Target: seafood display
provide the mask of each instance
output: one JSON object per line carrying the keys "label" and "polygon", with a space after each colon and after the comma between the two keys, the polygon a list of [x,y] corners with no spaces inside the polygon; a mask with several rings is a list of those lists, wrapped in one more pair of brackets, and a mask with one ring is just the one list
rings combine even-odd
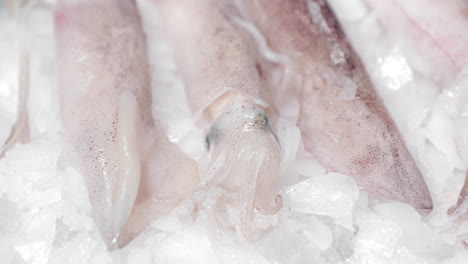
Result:
{"label": "seafood display", "polygon": [[11,47],[11,53],[0,51],[5,65],[17,60],[15,70],[0,65],[0,177],[0,253],[5,248],[7,263],[64,263],[232,263],[462,263],[467,259],[468,209],[468,91],[468,34],[463,30],[468,22],[468,4],[460,0],[441,2],[430,0],[403,1],[397,0],[95,0],[0,1],[0,37],[12,42],[0,47]]}

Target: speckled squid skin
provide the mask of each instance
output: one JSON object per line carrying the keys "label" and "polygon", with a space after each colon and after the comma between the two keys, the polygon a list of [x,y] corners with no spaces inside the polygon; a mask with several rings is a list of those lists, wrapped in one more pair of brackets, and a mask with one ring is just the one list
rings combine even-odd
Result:
{"label": "speckled squid skin", "polygon": [[301,106],[298,125],[302,133],[305,149],[330,170],[339,172],[353,176],[360,187],[371,193],[411,204],[415,208],[432,209],[432,200],[422,175],[410,154],[396,126],[383,105],[369,79],[361,62],[346,40],[336,20],[324,1],[320,0],[309,1],[303,0],[282,1],[278,0],[247,0],[242,2],[251,19],[265,36],[270,46],[274,51],[288,56],[291,62],[291,69],[295,82],[290,83],[288,92],[295,93]]}
{"label": "speckled squid skin", "polygon": [[[198,168],[195,162],[179,151],[177,147],[168,140],[153,118],[151,112],[151,93],[145,41],[135,3],[131,0],[96,0],[90,1],[60,0],[56,6],[55,13],[56,40],[59,60],[59,89],[63,129],[69,152],[81,172],[86,177],[89,196],[93,210],[93,217],[110,249],[125,244],[139,233],[153,220],[169,211],[188,195],[198,179]],[[120,129],[129,129],[134,135],[131,145],[122,147],[118,144],[127,142],[128,138],[120,138]],[[136,101],[134,110],[121,102],[122,94],[127,94],[127,102],[131,102],[132,96]],[[125,111],[134,111],[136,116],[127,116],[126,124],[118,124],[122,114],[129,114]],[[121,174],[134,167],[133,176],[131,171],[122,182]],[[172,163],[167,162],[161,157],[173,157]],[[136,185],[129,190],[125,189],[130,182]],[[162,195],[171,201],[159,202]],[[126,159],[122,159],[126,151],[132,151]],[[132,212],[133,198],[136,206]],[[134,183],[131,177],[139,177]],[[125,204],[116,204],[116,199]]]}
{"label": "speckled squid skin", "polygon": [[[257,54],[255,50],[255,43],[246,40],[248,35],[234,24],[229,17],[231,11],[224,6],[222,1],[203,0],[199,1],[188,0],[174,1],[145,0],[140,2],[151,2],[156,6],[164,22],[166,31],[170,41],[175,51],[175,56],[178,68],[186,84],[186,91],[189,104],[196,118],[202,118],[202,114],[217,98],[230,91],[238,91],[251,98],[258,104],[265,107],[271,103],[268,88],[262,78],[258,73]],[[210,116],[210,123],[214,117]]]}
{"label": "speckled squid skin", "polygon": [[62,121],[66,140],[70,143],[70,151],[87,181],[88,191],[93,210],[93,217],[109,246],[118,232],[111,224],[117,216],[113,211],[115,191],[118,187],[118,150],[116,145],[118,101],[119,94],[126,91],[135,95],[141,120],[136,123],[153,123],[149,110],[151,105],[144,38],[139,26],[138,16],[132,1],[111,1],[107,0],[89,1],[75,1],[63,0],[58,3],[55,12],[55,20],[57,47],[59,62],[59,87]]}

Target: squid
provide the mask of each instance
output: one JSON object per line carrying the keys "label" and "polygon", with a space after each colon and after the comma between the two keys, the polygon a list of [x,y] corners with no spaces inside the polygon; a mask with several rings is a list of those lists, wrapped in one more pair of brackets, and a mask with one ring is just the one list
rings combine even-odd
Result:
{"label": "squid", "polygon": [[177,1],[161,0],[139,0],[138,5],[144,22],[147,34],[154,34],[159,31],[151,25],[161,23],[168,40],[175,51],[175,60],[182,79],[184,83],[189,105],[197,125],[205,131],[206,136],[207,164],[202,171],[201,181],[194,194],[199,210],[211,208],[211,218],[222,226],[233,228],[250,241],[258,240],[272,226],[268,220],[275,216],[282,204],[281,197],[276,190],[281,156],[281,148],[274,132],[276,113],[272,104],[269,88],[260,70],[258,53],[255,44],[249,35],[238,25],[230,14],[232,10],[223,1],[207,0],[183,0]]}
{"label": "squid", "polygon": [[297,119],[297,124],[301,131],[305,150],[314,158],[331,171],[339,172],[354,177],[360,188],[379,196],[407,203],[418,209],[429,210],[433,207],[431,196],[421,173],[410,154],[400,133],[375,90],[359,58],[349,44],[332,12],[323,0],[294,0],[290,1],[272,0],[235,1],[245,17],[254,23],[265,37],[268,44],[274,52],[286,56],[289,62],[283,65],[284,79],[288,80],[286,85],[282,84],[270,77],[270,85],[283,86],[281,92],[294,94],[300,107]]}
{"label": "squid", "polygon": [[86,0],[82,1],[60,0],[55,9],[55,26],[57,51],[59,69],[58,80],[62,125],[67,148],[66,153],[86,179],[90,201],[92,206],[92,216],[109,249],[114,249],[127,243],[146,228],[156,218],[167,213],[179,204],[191,191],[198,181],[198,166],[196,162],[180,151],[176,145],[170,142],[151,113],[151,90],[145,40],[136,6],[133,0]]}

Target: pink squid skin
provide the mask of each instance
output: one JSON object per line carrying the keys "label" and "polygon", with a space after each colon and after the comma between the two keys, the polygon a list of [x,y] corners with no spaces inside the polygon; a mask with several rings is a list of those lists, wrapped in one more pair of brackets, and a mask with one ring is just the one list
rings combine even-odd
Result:
{"label": "pink squid skin", "polygon": [[[166,213],[186,197],[195,184],[198,177],[197,164],[178,150],[176,146],[170,143],[151,115],[151,94],[145,41],[136,7],[132,0],[107,0],[85,1],[62,0],[56,5],[55,16],[56,38],[59,62],[59,89],[63,129],[70,155],[87,181],[88,191],[92,207],[92,215],[109,248],[126,244],[158,216]],[[130,94],[136,99],[136,116],[134,121],[137,141],[133,147],[137,149],[133,155],[138,157],[137,165],[142,175],[132,175],[139,178],[136,193],[128,194],[136,198],[132,212],[132,201],[124,208],[129,214],[116,211],[115,198],[122,194],[117,192],[126,186],[119,186],[118,175],[119,169],[124,170],[119,162],[119,149],[117,145],[119,112],[119,98],[123,93]],[[174,163],[162,163],[161,156],[174,157]],[[119,223],[113,224],[119,218],[124,218]],[[127,216],[131,220],[125,225]],[[162,202],[161,195],[167,199]]]}
{"label": "pink squid skin", "polygon": [[[270,47],[276,52],[288,56],[290,60],[290,69],[292,76],[289,91],[296,94],[300,103],[300,109],[298,125],[301,131],[306,151],[330,170],[353,176],[360,188],[377,195],[407,203],[419,209],[432,209],[432,200],[422,175],[406,147],[401,135],[375,91],[359,59],[348,43],[336,20],[324,1],[320,0],[308,1],[255,0],[242,2],[253,22],[265,36]],[[354,97],[347,95],[351,87],[355,89]],[[315,14],[311,17],[308,5]]]}
{"label": "pink squid skin", "polygon": [[[218,190],[222,193],[216,200],[215,205],[211,206],[214,220],[224,224],[234,218],[241,223],[228,223],[227,226],[238,228],[246,238],[253,241],[261,237],[266,230],[254,227],[254,218],[259,215],[274,215],[281,206],[281,200],[275,189],[278,176],[280,159],[280,148],[271,128],[267,115],[274,120],[274,111],[271,106],[269,89],[259,70],[257,59],[256,47],[244,30],[238,27],[229,17],[230,11],[221,1],[211,0],[183,0],[179,1],[163,0],[139,0],[138,4],[144,21],[160,16],[169,41],[175,53],[176,63],[184,83],[189,105],[197,122],[206,132],[206,140],[208,152],[208,166],[203,172],[203,176],[195,197]],[[147,30],[147,34],[151,34],[152,30]]]}

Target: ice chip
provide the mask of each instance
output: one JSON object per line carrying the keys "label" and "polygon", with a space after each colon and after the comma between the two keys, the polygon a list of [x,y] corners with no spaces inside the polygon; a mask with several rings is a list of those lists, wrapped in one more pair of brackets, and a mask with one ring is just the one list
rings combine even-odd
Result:
{"label": "ice chip", "polygon": [[359,231],[353,241],[354,247],[357,252],[371,252],[388,259],[392,257],[394,253],[395,247],[399,240],[402,235],[402,230],[400,226],[394,223],[380,219],[376,217],[370,217],[359,224]]}
{"label": "ice chip", "polygon": [[351,229],[352,221],[352,213],[354,204],[357,200],[359,192],[357,187],[352,178],[338,173],[327,173],[304,180],[295,185],[289,187],[286,191],[290,198],[291,206],[291,210],[295,212],[328,216],[334,219],[339,223],[346,227]]}
{"label": "ice chip", "polygon": [[331,247],[332,245],[333,240],[333,236],[331,230],[324,224],[319,220],[316,218],[310,218],[310,219],[303,231],[307,239],[311,242],[318,248],[323,251]]}
{"label": "ice chip", "polygon": [[458,157],[454,139],[453,141],[456,132],[454,125],[449,116],[445,113],[443,109],[437,107],[432,110],[430,119],[426,129],[427,129],[427,137],[430,141],[437,149],[454,162],[456,166],[461,167],[461,161]]}
{"label": "ice chip", "polygon": [[171,236],[158,247],[159,254],[155,255],[154,263],[168,264],[172,263],[185,264],[207,264],[216,263],[216,257],[209,239],[206,234],[197,230],[187,229],[189,230],[183,230]]}
{"label": "ice chip", "polygon": [[320,251],[317,247],[318,238],[312,238],[312,242],[307,236],[307,230],[312,231],[303,220],[308,218],[303,219],[289,219],[259,242],[259,243],[255,248],[271,262],[269,263],[287,263],[291,264],[312,263],[317,263],[320,255]]}
{"label": "ice chip", "polygon": [[421,250],[428,249],[435,241],[434,233],[429,226],[421,221],[421,216],[409,205],[401,203],[389,203],[385,204],[381,204],[375,207],[375,209],[380,216],[385,219],[393,222],[400,226],[402,231],[402,235],[401,238],[402,242],[411,248]]}

